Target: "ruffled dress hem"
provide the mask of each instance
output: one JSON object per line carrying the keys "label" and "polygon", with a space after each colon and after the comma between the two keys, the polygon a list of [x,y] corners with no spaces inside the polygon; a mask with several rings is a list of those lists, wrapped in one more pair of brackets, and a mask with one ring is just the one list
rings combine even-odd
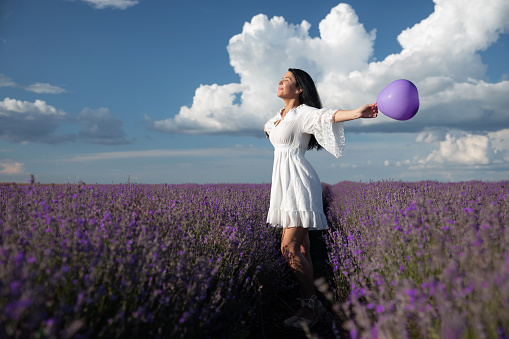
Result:
{"label": "ruffled dress hem", "polygon": [[312,211],[305,211],[292,210],[288,211],[277,209],[270,208],[268,212],[267,223],[275,227],[284,228],[299,227],[308,228],[311,230],[323,230],[327,229],[327,220],[324,213],[319,213]]}

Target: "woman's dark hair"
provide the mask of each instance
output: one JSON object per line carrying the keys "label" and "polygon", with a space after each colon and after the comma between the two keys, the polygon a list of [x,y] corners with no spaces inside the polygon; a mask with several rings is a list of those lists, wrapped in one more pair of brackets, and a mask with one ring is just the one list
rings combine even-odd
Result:
{"label": "woman's dark hair", "polygon": [[[311,107],[322,108],[322,104],[314,82],[310,75],[306,72],[299,69],[289,68],[288,70],[294,75],[296,82],[297,87],[301,88],[303,90],[300,94],[299,100],[301,104],[305,104]],[[314,135],[312,135],[308,145],[308,150],[315,149],[320,150],[322,147],[317,141]]]}

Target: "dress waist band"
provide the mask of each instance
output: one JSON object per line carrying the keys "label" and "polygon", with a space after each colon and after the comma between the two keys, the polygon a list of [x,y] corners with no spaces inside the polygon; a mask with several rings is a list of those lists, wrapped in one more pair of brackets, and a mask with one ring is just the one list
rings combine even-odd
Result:
{"label": "dress waist band", "polygon": [[304,149],[297,147],[293,145],[283,144],[279,145],[274,145],[275,151],[275,152],[279,151],[288,152],[288,151],[293,153],[293,152],[301,154],[304,154],[306,151],[306,149]]}

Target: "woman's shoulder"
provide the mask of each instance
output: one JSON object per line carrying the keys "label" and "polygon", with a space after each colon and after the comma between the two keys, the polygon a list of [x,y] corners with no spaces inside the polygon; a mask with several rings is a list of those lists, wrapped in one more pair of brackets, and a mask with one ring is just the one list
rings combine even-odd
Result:
{"label": "woman's shoulder", "polygon": [[301,104],[298,108],[298,110],[300,110],[304,112],[315,112],[323,110],[323,108],[319,108],[307,105],[308,104]]}
{"label": "woman's shoulder", "polygon": [[322,108],[318,108],[304,104],[301,104],[297,109],[299,117],[300,116],[306,116],[315,114],[320,111],[322,110]]}

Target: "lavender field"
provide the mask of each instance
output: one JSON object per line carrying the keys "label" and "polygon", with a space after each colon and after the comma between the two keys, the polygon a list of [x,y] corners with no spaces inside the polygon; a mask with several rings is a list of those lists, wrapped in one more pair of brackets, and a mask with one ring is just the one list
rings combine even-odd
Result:
{"label": "lavender field", "polygon": [[[270,184],[196,185],[146,185],[129,183],[120,185],[0,185],[0,338],[86,338],[107,337],[198,338],[258,338],[285,337],[278,324],[292,313],[292,298],[297,297],[294,281],[279,252],[280,231],[267,226],[265,220],[269,202]],[[509,182],[476,182],[454,183],[422,182],[410,183],[389,181],[365,183],[342,182],[333,186],[323,184],[325,207],[330,229],[312,238],[312,250],[324,253],[314,257],[319,296],[330,312],[308,336],[322,337],[435,338],[506,338],[509,334],[509,208]]]}

